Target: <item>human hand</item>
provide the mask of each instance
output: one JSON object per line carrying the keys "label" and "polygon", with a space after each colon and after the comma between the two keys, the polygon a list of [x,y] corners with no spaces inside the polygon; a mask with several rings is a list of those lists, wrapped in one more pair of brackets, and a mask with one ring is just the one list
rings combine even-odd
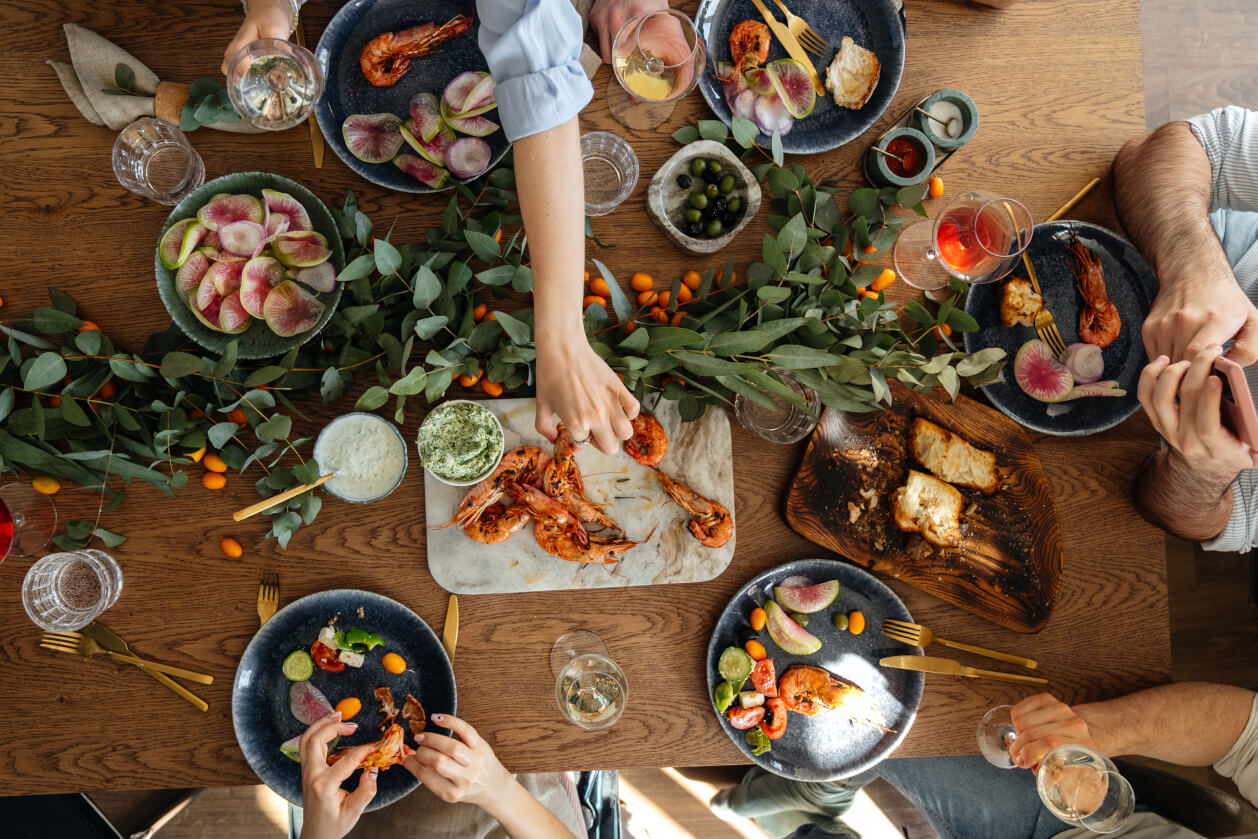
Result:
{"label": "human hand", "polygon": [[614,454],[622,441],[631,438],[633,431],[630,421],[639,413],[639,403],[601,357],[594,352],[584,335],[580,334],[539,345],[536,360],[537,391],[536,430],[552,442],[558,436],[553,414],[558,414],[575,441],[590,441],[601,451],[609,455]]}
{"label": "human hand", "polygon": [[288,0],[249,0],[247,15],[230,43],[225,50],[221,70],[224,76],[228,75],[230,60],[247,44],[258,39],[267,38],[287,39],[292,31],[294,21],[292,7]]}
{"label": "human hand", "polygon": [[1034,768],[1051,751],[1059,746],[1076,743],[1099,749],[1087,722],[1069,706],[1047,693],[1041,693],[1023,700],[1011,708],[1010,713],[1017,737],[1010,746],[1010,756],[1016,766],[1023,768]]}
{"label": "human hand", "polygon": [[1235,343],[1226,356],[1245,367],[1258,359],[1258,311],[1241,289],[1224,261],[1222,270],[1214,270],[1208,265],[1201,275],[1192,279],[1182,278],[1175,282],[1164,282],[1142,327],[1142,335],[1148,356],[1152,359],[1164,354],[1173,362],[1191,359],[1211,344],[1223,345],[1234,338]]}
{"label": "human hand", "polygon": [[416,751],[404,759],[403,765],[433,793],[447,803],[467,802],[488,810],[493,797],[502,793],[511,779],[487,742],[481,738],[471,725],[456,717],[448,715],[434,714],[431,720],[438,725],[449,727],[459,740],[429,731],[415,735]]}
{"label": "human hand", "polygon": [[[627,20],[641,14],[668,9],[668,0],[595,0],[589,15],[589,24],[598,32],[601,56],[604,63],[611,64],[613,45],[617,34]],[[668,64],[677,64],[690,54],[691,49],[678,22],[670,16],[660,19],[660,26],[669,28],[660,30],[660,43],[667,45],[668,53],[659,55]]]}
{"label": "human hand", "polygon": [[357,729],[357,724],[341,722],[341,713],[337,711],[311,725],[300,740],[299,747],[302,769],[304,818],[301,839],[340,839],[350,831],[376,793],[378,769],[363,771],[356,790],[351,793],[342,789],[341,785],[375,747],[371,742],[350,750],[334,764],[329,766],[326,759],[329,744],[337,737],[351,734]]}

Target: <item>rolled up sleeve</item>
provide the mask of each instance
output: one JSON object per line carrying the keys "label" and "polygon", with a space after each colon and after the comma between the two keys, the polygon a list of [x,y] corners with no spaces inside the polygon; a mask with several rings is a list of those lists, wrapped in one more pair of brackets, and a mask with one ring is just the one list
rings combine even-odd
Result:
{"label": "rolled up sleeve", "polygon": [[1241,793],[1251,803],[1258,807],[1258,695],[1256,695],[1251,708],[1251,712],[1247,725],[1227,755],[1214,765],[1214,769],[1221,774],[1232,779]]}
{"label": "rolled up sleeve", "polygon": [[479,44],[494,78],[500,119],[507,137],[512,141],[564,124],[574,117],[593,97],[592,87],[579,62],[583,34],[580,17],[569,0],[476,0],[480,19]]}

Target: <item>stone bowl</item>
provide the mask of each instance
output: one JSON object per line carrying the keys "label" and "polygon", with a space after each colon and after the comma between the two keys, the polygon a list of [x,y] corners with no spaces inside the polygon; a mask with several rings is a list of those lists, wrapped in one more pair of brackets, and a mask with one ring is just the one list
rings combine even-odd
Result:
{"label": "stone bowl", "polygon": [[[673,242],[680,247],[693,253],[706,255],[718,252],[733,240],[758,212],[762,199],[760,186],[746,166],[721,142],[701,140],[686,145],[660,168],[650,182],[646,197],[648,214]],[[677,225],[683,214],[693,188],[684,190],[676,184],[676,177],[681,174],[689,174],[690,163],[695,157],[720,159],[724,171],[733,174],[738,182],[733,193],[742,196],[745,210],[736,226],[716,239],[696,239],[685,235]]]}

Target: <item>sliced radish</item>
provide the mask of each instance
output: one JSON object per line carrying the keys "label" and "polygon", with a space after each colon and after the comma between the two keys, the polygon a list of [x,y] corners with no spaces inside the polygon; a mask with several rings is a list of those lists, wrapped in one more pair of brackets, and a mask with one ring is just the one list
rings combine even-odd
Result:
{"label": "sliced radish", "polygon": [[495,84],[493,77],[486,73],[482,73],[483,78],[468,94],[461,110],[454,116],[464,116],[466,111],[472,111],[484,107],[496,107]]}
{"label": "sliced radish", "polygon": [[394,165],[411,176],[433,189],[442,189],[450,173],[444,168],[436,166],[427,160],[416,155],[408,154],[399,154],[393,161]]}
{"label": "sliced radish", "polygon": [[489,118],[482,116],[459,117],[451,116],[448,121],[450,127],[455,131],[469,136],[484,137],[496,132],[500,126]]}
{"label": "sliced radish", "polygon": [[439,106],[436,98],[432,93],[422,92],[411,98],[409,105],[410,121],[406,124],[409,131],[423,141],[427,142],[431,140],[441,128],[441,120]]}
{"label": "sliced radish", "polygon": [[482,81],[482,77],[479,72],[469,71],[458,75],[448,84],[443,93],[442,100],[447,106],[452,114],[457,114],[466,107],[469,95]]}
{"label": "sliced radish", "polygon": [[787,135],[793,126],[794,121],[783,102],[774,94],[773,96],[757,96],[754,105],[754,119],[761,132],[767,136],[771,136],[776,129],[780,137]]}
{"label": "sliced radish", "polygon": [[754,119],[754,108],[757,97],[754,91],[748,89],[744,89],[736,96],[732,105],[732,110],[735,116],[741,117],[749,120]]}
{"label": "sliced radish", "polygon": [[225,225],[218,231],[223,247],[231,253],[241,256],[252,257],[261,247],[267,236],[266,230],[261,223],[249,221],[236,221]]}
{"label": "sliced radish", "polygon": [[456,178],[464,179],[476,177],[489,169],[492,154],[489,144],[483,140],[475,137],[465,137],[457,140],[446,151],[446,166]]}

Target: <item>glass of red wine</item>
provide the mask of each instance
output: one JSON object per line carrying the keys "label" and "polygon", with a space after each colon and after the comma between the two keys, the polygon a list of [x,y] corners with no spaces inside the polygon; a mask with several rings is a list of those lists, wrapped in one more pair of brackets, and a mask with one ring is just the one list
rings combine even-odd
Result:
{"label": "glass of red wine", "polygon": [[972,284],[993,282],[1006,276],[1015,266],[1029,243],[1034,223],[1029,211],[1018,201],[978,191],[967,191],[957,195],[933,222],[924,219],[906,225],[896,243],[893,256],[898,274],[910,285],[928,291],[945,288],[952,276]]}
{"label": "glass of red wine", "polygon": [[0,563],[9,556],[32,556],[48,544],[56,527],[57,517],[55,506],[50,498],[37,492],[28,483],[11,483],[0,487]]}

